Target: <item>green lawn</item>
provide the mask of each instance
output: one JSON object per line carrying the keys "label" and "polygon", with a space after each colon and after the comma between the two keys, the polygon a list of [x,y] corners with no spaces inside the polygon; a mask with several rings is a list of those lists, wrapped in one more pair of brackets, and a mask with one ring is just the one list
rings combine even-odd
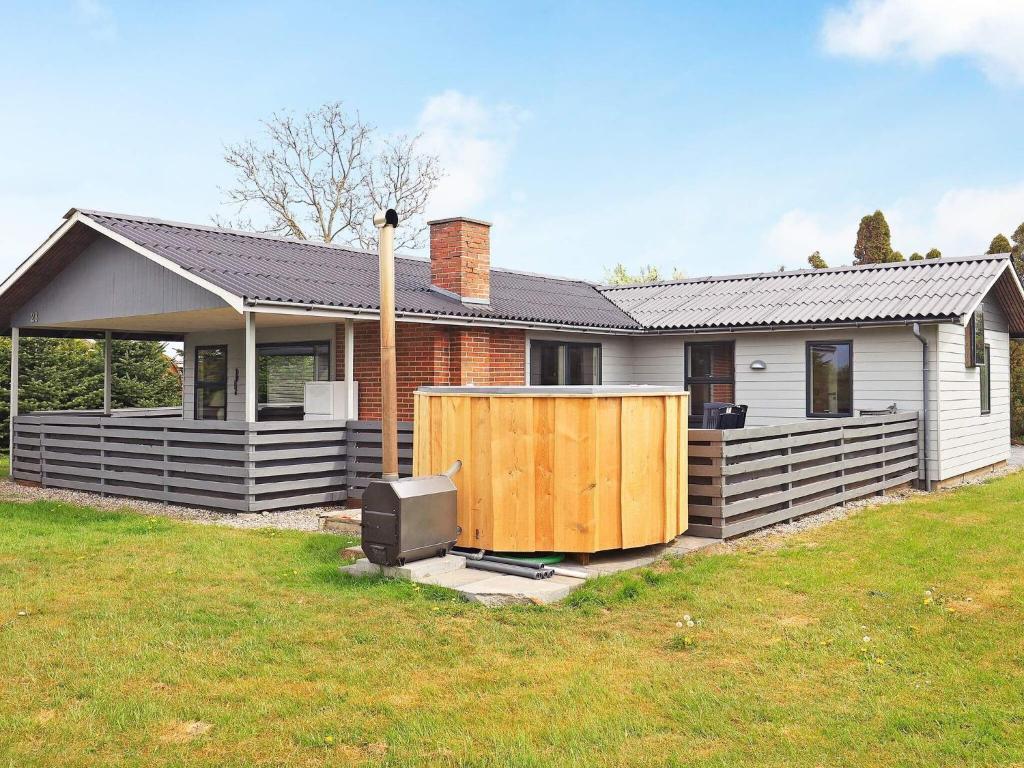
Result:
{"label": "green lawn", "polygon": [[[0,765],[185,765],[774,766],[1008,765],[1024,763],[1024,473],[988,484],[869,511],[809,533],[724,554],[700,555],[590,584],[563,607],[488,610],[461,602],[440,590],[342,577],[337,570],[340,539],[328,536],[208,527],[45,503],[0,507]],[[697,626],[675,627],[686,613]]]}
{"label": "green lawn", "polygon": [[4,453],[0,453],[0,479],[8,476],[10,469],[10,464],[9,455]]}

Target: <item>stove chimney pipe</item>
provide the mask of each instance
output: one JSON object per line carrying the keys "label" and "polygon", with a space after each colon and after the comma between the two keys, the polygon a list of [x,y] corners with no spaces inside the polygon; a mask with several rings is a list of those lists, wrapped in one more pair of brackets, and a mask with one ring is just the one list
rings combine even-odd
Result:
{"label": "stove chimney pipe", "polygon": [[382,419],[382,480],[398,480],[397,409],[397,379],[395,327],[394,231],[398,224],[398,214],[393,208],[376,213],[373,221],[378,230],[380,301],[380,352]]}

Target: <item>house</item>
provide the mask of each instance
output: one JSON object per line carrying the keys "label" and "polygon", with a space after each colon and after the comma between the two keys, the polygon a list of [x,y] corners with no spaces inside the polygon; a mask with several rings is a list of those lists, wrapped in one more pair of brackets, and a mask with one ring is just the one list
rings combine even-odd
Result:
{"label": "house", "polygon": [[[693,427],[707,401],[734,401],[749,405],[748,425],[775,425],[856,415],[865,410],[927,411],[927,476],[935,482],[953,479],[1005,462],[1009,452],[1009,338],[1024,336],[1024,291],[1007,255],[692,279],[619,287],[490,267],[489,223],[462,217],[430,221],[430,258],[397,258],[396,276],[399,418],[413,419],[413,391],[424,385],[685,384],[691,392]],[[14,335],[51,335],[175,340],[184,343],[183,408],[173,419],[131,427],[149,430],[148,445],[176,446],[186,434],[210,442],[201,429],[217,429],[223,445],[277,445],[274,462],[253,470],[252,455],[242,459],[247,502],[242,506],[229,486],[223,489],[226,508],[266,509],[338,499],[345,491],[327,435],[344,429],[346,420],[380,418],[377,255],[354,249],[132,216],[72,208],[59,228],[0,286],[0,324]],[[347,381],[346,407],[334,420],[301,422],[305,381]],[[163,498],[200,503],[212,490],[199,473],[191,490],[163,490]],[[318,461],[284,446],[314,439]],[[145,473],[160,470],[155,464],[139,467],[138,488],[148,490]],[[104,484],[125,479],[106,461]],[[78,482],[75,461],[61,474],[65,482]],[[122,417],[118,435],[130,428]],[[166,476],[188,479],[186,471]]]}

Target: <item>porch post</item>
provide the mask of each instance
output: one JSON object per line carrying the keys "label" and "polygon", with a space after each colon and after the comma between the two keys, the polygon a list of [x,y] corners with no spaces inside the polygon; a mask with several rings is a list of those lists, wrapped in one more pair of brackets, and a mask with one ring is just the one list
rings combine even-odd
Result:
{"label": "porch post", "polygon": [[346,409],[348,419],[358,419],[358,413],[356,413],[356,398],[354,390],[354,321],[349,319],[345,321],[344,347],[345,351],[345,372],[346,394],[347,398]]}
{"label": "porch post", "polygon": [[112,332],[106,331],[104,337],[104,380],[103,403],[103,413],[107,416],[111,415],[112,411]]}
{"label": "porch post", "polygon": [[245,371],[244,385],[245,399],[245,411],[244,420],[249,423],[257,422],[257,398],[258,390],[256,356],[256,336],[255,313],[251,311],[244,311],[245,329],[244,359]]}
{"label": "porch post", "polygon": [[9,455],[12,468],[14,463],[14,420],[18,413],[19,400],[18,396],[19,388],[19,355],[20,339],[19,328],[11,327],[11,367],[10,374],[9,437]]}

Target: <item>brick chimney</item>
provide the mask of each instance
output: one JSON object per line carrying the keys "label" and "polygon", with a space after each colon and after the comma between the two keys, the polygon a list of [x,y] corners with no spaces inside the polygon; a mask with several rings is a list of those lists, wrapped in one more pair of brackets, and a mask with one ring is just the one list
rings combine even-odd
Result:
{"label": "brick chimney", "polygon": [[434,287],[452,295],[467,303],[490,303],[490,258],[489,235],[490,223],[464,217],[455,217],[430,221],[430,246],[431,280]]}

